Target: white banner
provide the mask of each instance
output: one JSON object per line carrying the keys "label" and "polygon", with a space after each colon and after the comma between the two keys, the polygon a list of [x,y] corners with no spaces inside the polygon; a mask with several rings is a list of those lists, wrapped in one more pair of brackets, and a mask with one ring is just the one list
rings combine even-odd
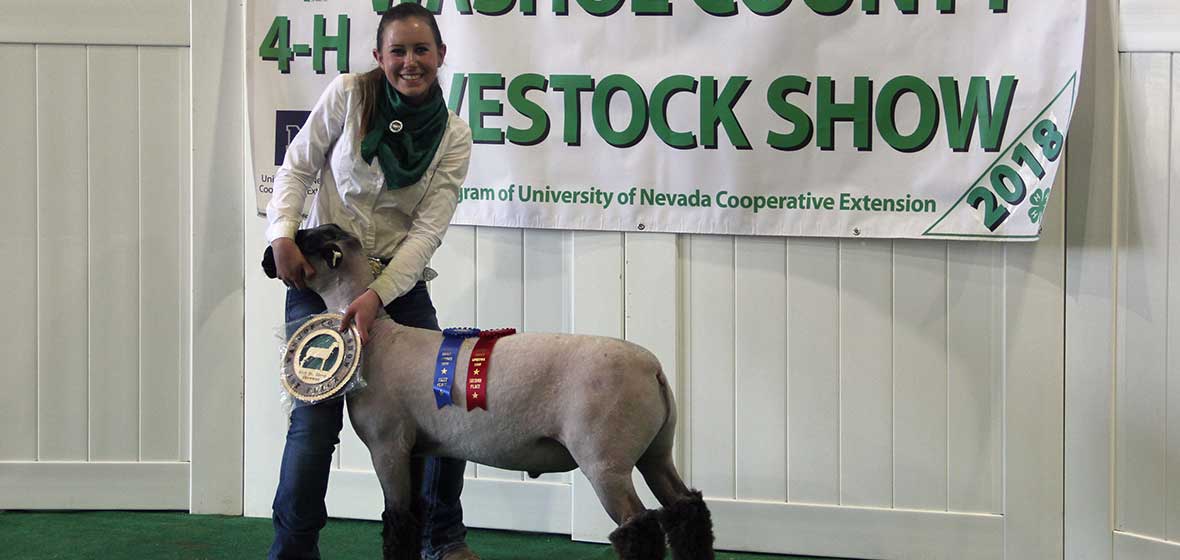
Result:
{"label": "white banner", "polygon": [[[448,49],[440,80],[450,107],[470,124],[476,144],[454,223],[517,227],[767,235],[1037,239],[1077,95],[1086,3],[1075,0],[493,0],[425,0],[436,14]],[[371,70],[376,25],[389,0],[251,0],[249,4],[249,107],[258,209],[262,214],[287,144],[326,85],[336,74]]]}

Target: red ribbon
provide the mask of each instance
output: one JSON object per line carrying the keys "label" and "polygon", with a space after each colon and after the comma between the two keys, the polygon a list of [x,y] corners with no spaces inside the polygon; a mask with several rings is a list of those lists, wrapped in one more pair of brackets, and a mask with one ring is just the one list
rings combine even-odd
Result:
{"label": "red ribbon", "polygon": [[486,399],[486,382],[492,350],[496,342],[501,338],[516,333],[516,329],[510,328],[498,329],[481,331],[477,342],[472,351],[468,367],[467,386],[467,410],[470,411],[477,407],[487,410]]}

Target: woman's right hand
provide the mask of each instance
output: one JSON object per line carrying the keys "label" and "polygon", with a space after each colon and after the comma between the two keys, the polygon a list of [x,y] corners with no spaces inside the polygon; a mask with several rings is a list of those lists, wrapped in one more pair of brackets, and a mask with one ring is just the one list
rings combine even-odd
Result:
{"label": "woman's right hand", "polygon": [[285,237],[275,238],[271,245],[274,255],[277,276],[289,287],[295,287],[301,289],[306,289],[306,280],[315,276],[315,269],[306,259],[293,239]]}

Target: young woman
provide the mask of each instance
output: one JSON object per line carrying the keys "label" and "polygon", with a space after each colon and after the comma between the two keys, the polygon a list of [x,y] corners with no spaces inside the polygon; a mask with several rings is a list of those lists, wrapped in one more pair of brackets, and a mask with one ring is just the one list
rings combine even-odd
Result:
{"label": "young woman", "polygon": [[[469,125],[446,108],[436,74],[447,52],[434,16],[419,4],[401,3],[382,14],[373,55],[379,67],[362,75],[340,75],[328,86],[290,147],[275,179],[274,192],[267,210],[267,238],[273,248],[278,276],[287,284],[286,315],[288,323],[326,309],[322,300],[305,286],[305,278],[315,273],[292,239],[301,223],[308,227],[334,222],[360,239],[370,255],[388,264],[370,286],[345,310],[345,326],[355,321],[364,343],[372,323],[382,306],[398,324],[438,330],[437,316],[424,283],[433,272],[425,266],[440,243],[457,205],[459,188],[466,176],[472,143]],[[324,502],[332,456],[342,425],[344,401],[339,399],[293,409],[273,509],[275,536],[269,555],[271,559],[319,558],[318,535],[327,518]],[[424,557],[430,560],[479,560],[466,546],[460,501],[465,461],[433,458],[426,461],[422,492],[425,505],[422,537]],[[334,190],[327,181],[314,199],[308,219],[300,220],[305,194],[321,170],[336,180]]]}

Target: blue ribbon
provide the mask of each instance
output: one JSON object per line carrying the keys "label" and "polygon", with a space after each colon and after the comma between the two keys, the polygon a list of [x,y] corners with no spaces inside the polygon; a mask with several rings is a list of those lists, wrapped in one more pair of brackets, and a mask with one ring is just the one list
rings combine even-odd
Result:
{"label": "blue ribbon", "polygon": [[458,352],[465,339],[478,336],[480,331],[474,328],[448,328],[443,331],[444,337],[438,353],[436,363],[435,380],[433,390],[436,400],[437,407],[441,409],[449,404],[453,404],[451,389]]}

